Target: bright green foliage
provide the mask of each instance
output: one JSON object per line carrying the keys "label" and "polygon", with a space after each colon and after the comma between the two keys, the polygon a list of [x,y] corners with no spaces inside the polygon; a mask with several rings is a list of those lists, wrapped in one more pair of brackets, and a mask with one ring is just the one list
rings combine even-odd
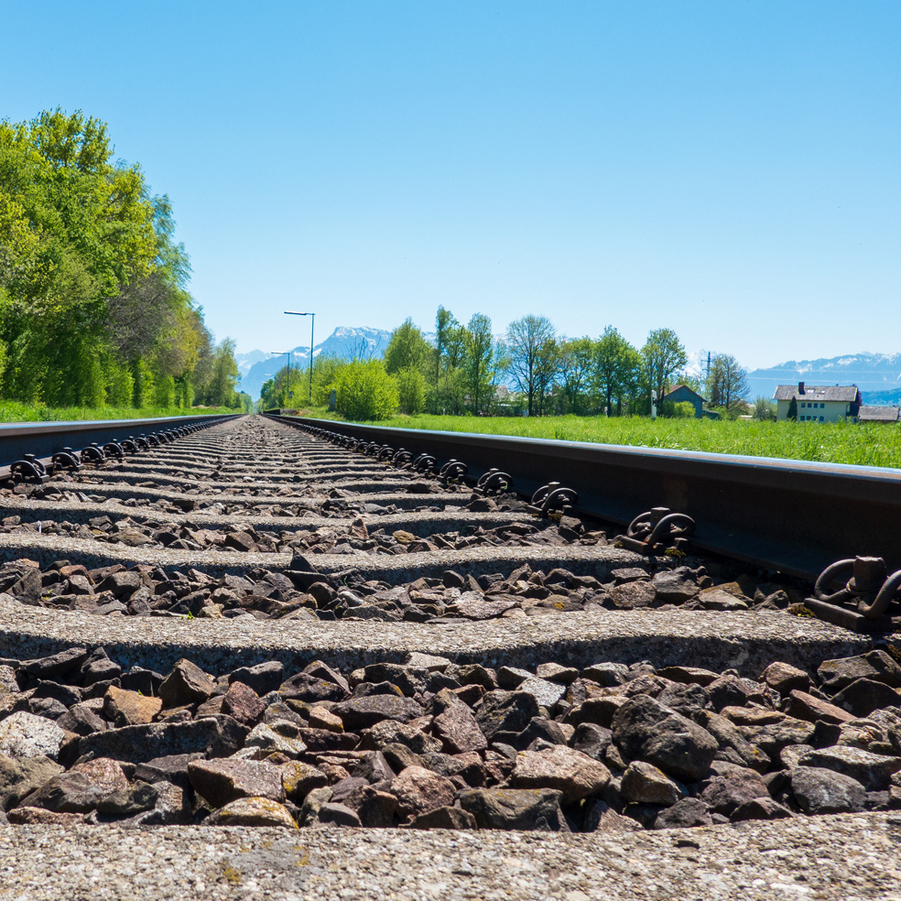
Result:
{"label": "bright green foliage", "polygon": [[463,341],[464,357],[462,369],[462,386],[469,398],[470,410],[476,414],[482,413],[494,395],[494,379],[497,371],[491,320],[487,315],[477,313],[472,316],[468,325],[463,331]]}
{"label": "bright green foliage", "polygon": [[409,317],[401,326],[394,330],[384,355],[384,364],[386,372],[394,374],[407,369],[416,368],[424,373],[430,366],[433,353],[432,347],[424,338],[420,329],[413,324]]}
{"label": "bright green foliage", "polygon": [[400,412],[410,415],[416,415],[424,410],[426,393],[426,380],[421,370],[413,365],[400,370],[394,374],[397,389],[398,401]]}
{"label": "bright green foliage", "polygon": [[583,412],[592,402],[589,390],[596,352],[596,343],[586,336],[578,339],[563,340],[560,345],[558,356],[563,412],[578,414]]}
{"label": "bright green foliage", "polygon": [[528,416],[533,415],[543,404],[546,395],[552,384],[557,371],[556,337],[554,327],[546,317],[528,315],[510,324],[507,331],[505,364],[507,372],[517,389],[528,397]]}
{"label": "bright green foliage", "polygon": [[353,361],[340,369],[336,377],[334,385],[337,395],[337,412],[352,420],[359,421],[370,421],[386,419],[396,411],[398,406],[398,397],[396,383],[386,371],[382,361]]}
{"label": "bright green foliage", "polygon": [[151,196],[140,167],[115,162],[106,124],[79,112],[67,115],[57,108],[24,123],[0,122],[0,359],[4,359],[2,397],[28,401],[89,405],[130,400],[139,407],[149,403],[189,405],[195,392],[194,373],[205,354],[212,354],[212,342],[201,313],[186,290],[190,267],[183,247],[174,243],[174,222],[168,198]]}
{"label": "bright green foliage", "polygon": [[650,332],[646,343],[641,351],[645,384],[648,390],[656,391],[658,400],[663,396],[672,378],[687,362],[687,355],[675,332],[671,329],[661,328]]}
{"label": "bright green foliage", "polygon": [[734,356],[723,354],[718,354],[712,359],[706,382],[707,400],[712,407],[723,407],[728,414],[734,415],[743,404],[745,396],[748,390],[746,374]]}
{"label": "bright green foliage", "polygon": [[593,375],[593,386],[602,399],[607,415],[620,415],[623,411],[624,402],[635,397],[640,389],[642,358],[637,350],[611,326],[608,326],[597,343]]}
{"label": "bright green foliage", "polygon": [[446,413],[457,415],[464,411],[466,390],[462,368],[466,353],[465,343],[466,337],[466,330],[448,310],[439,305],[436,317],[436,344],[432,354],[434,365],[434,381],[430,386],[432,390],[427,401],[427,408],[434,413]]}

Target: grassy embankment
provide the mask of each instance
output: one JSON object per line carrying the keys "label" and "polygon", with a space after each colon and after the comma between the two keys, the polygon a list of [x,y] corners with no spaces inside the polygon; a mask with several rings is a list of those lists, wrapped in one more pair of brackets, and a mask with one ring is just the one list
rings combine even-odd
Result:
{"label": "grassy embankment", "polygon": [[[460,417],[420,415],[395,417],[372,425],[408,428],[513,435],[525,437],[671,449],[901,468],[901,426],[874,424],[729,421],[674,419],[580,417],[572,416],[537,418],[491,417]],[[319,418],[341,418],[315,409],[308,415]]]}
{"label": "grassy embankment", "polygon": [[0,401],[0,422],[10,423],[19,422],[104,420],[133,419],[143,419],[210,414],[225,414],[241,412],[237,410],[199,407],[188,410],[177,408],[144,408],[140,409],[113,407],[90,408],[82,407],[62,407],[58,408],[7,401]]}

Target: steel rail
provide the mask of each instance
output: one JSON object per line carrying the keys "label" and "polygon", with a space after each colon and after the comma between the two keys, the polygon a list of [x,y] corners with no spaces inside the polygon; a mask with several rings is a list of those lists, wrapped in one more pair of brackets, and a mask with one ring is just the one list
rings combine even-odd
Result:
{"label": "steel rail", "polygon": [[901,471],[885,468],[573,442],[463,433],[387,428],[315,419],[275,416],[271,418],[300,427],[318,428],[444,459],[457,458],[468,465],[470,478],[495,467],[512,474],[516,491],[528,494],[553,480],[579,492],[578,510],[600,519],[624,524],[653,507],[666,507],[692,517],[698,523],[691,545],[813,581],[834,560],[861,555],[883,557],[890,572],[901,568]]}
{"label": "steel rail", "polygon": [[33,454],[46,465],[54,455],[70,445],[77,451],[94,443],[102,445],[109,442],[118,442],[146,431],[156,431],[196,425],[205,425],[234,417],[227,414],[204,414],[146,419],[66,421],[10,423],[0,423],[0,478],[8,478],[10,465],[28,454]]}

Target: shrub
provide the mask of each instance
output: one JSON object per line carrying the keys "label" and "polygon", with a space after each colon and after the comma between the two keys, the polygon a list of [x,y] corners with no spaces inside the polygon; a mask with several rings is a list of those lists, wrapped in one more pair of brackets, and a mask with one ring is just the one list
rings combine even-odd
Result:
{"label": "shrub", "polygon": [[373,360],[368,362],[354,361],[343,367],[337,374],[334,385],[336,392],[336,410],[350,420],[375,420],[386,419],[396,411],[398,404],[398,397],[396,383],[385,371],[382,362]]}

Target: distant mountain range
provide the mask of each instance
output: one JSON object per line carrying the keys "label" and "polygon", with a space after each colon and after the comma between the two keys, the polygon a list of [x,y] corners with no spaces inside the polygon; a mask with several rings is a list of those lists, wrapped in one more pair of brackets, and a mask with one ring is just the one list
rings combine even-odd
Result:
{"label": "distant mountain range", "polygon": [[802,381],[812,385],[858,385],[865,404],[896,404],[901,402],[901,353],[891,354],[860,353],[826,359],[791,361],[766,369],[757,369],[748,373],[749,399],[761,396],[772,398],[777,386],[781,384],[794,384]]}
{"label": "distant mountain range", "polygon": [[[901,404],[901,353],[891,354],[860,353],[825,359],[792,361],[768,368],[760,368],[748,373],[748,398],[752,400],[760,396],[771,398],[779,384],[793,384],[803,381],[811,385],[857,384],[866,404]],[[391,331],[364,327],[355,328],[339,327],[326,339],[315,347],[314,356],[323,354],[346,358],[380,358],[390,341]],[[287,363],[287,353],[275,355],[256,350],[235,356],[242,377],[241,388],[255,399],[259,397],[262,385]],[[303,368],[309,365],[309,345],[291,349],[291,365]],[[687,369],[692,375],[703,377],[706,359],[697,354],[692,354]],[[424,334],[427,340],[434,341],[434,335]]]}
{"label": "distant mountain range", "polygon": [[[314,346],[314,358],[324,354],[349,359],[358,358],[365,359],[381,357],[388,345],[391,331],[363,327],[357,328],[339,327],[324,341]],[[255,399],[259,398],[263,384],[287,364],[289,351],[286,347],[285,353],[275,355],[258,350],[235,355],[241,375],[240,389]],[[304,368],[309,366],[309,345],[290,348],[290,361],[292,366]]]}

